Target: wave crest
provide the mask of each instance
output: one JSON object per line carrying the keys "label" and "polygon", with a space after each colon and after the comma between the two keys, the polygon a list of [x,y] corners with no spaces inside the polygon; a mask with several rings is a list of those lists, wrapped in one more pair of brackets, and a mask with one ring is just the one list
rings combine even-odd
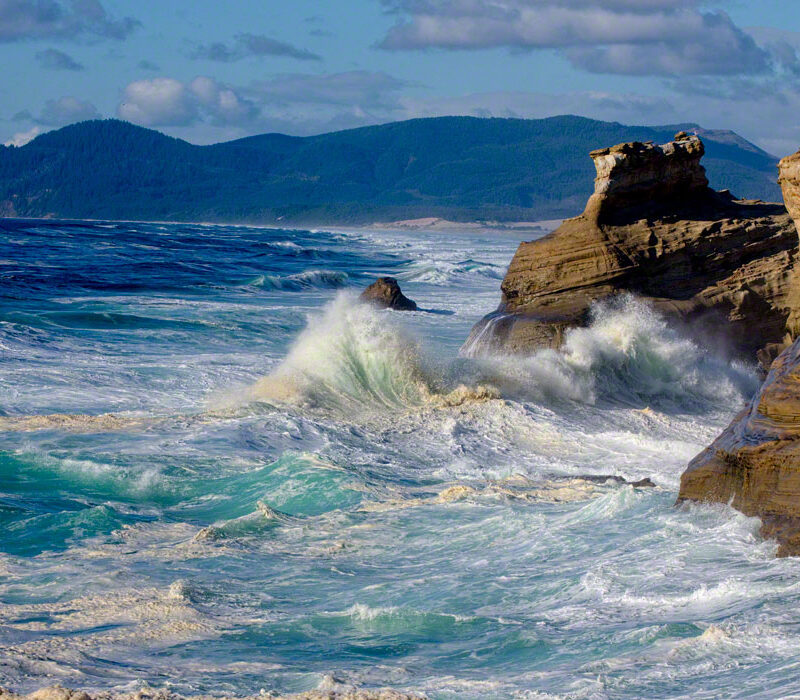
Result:
{"label": "wave crest", "polygon": [[671,327],[664,318],[643,301],[628,294],[593,304],[589,326],[567,330],[561,349],[540,349],[528,356],[483,356],[475,361],[484,380],[488,379],[500,387],[503,394],[538,399],[563,399],[593,404],[600,400],[632,405],[669,401],[688,409],[695,403],[731,405],[754,391],[758,384],[754,369],[718,358]]}
{"label": "wave crest", "polygon": [[311,318],[308,325],[295,342],[286,358],[276,371],[256,383],[250,390],[251,398],[285,403],[298,401],[320,407],[350,409],[372,405],[391,407],[423,404],[432,392],[433,383],[423,367],[418,343],[400,328],[389,316],[359,302],[353,293],[340,293],[325,309],[321,315]]}
{"label": "wave crest", "polygon": [[314,288],[327,289],[334,289],[346,286],[350,280],[347,273],[341,271],[323,270],[307,270],[299,273],[284,276],[272,275],[260,275],[249,282],[247,286],[258,287],[272,291],[301,291]]}

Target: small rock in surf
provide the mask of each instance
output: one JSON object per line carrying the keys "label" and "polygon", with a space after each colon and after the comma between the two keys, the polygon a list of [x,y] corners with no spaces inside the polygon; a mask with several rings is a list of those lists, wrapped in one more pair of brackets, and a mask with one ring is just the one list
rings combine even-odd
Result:
{"label": "small rock in surf", "polygon": [[388,308],[401,311],[409,311],[417,309],[417,304],[413,301],[407,298],[402,292],[396,279],[391,277],[380,277],[373,283],[364,290],[360,296],[361,300],[382,308]]}

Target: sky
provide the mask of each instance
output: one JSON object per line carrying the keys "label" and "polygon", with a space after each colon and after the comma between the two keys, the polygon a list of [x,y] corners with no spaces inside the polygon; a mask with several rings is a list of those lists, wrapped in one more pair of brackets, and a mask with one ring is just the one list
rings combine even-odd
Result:
{"label": "sky", "polygon": [[800,0],[326,0],[138,0],[0,0],[0,143],[21,145],[40,133],[86,119],[118,117],[201,145],[269,131],[304,135],[416,117],[459,115],[532,118],[571,114],[630,124],[660,125],[693,122],[710,129],[732,129],[778,157],[796,151],[800,145]]}

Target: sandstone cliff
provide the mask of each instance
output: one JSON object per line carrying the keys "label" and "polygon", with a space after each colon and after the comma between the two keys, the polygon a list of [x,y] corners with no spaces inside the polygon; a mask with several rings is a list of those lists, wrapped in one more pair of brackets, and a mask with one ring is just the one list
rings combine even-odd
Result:
{"label": "sandstone cliff", "polygon": [[[759,392],[713,444],[692,460],[681,480],[679,502],[688,500],[727,503],[747,514],[761,517],[762,523],[761,534],[779,541],[778,555],[800,555],[800,338],[778,356]],[[800,224],[800,152],[780,161],[780,181],[787,209],[796,223]],[[788,301],[791,309],[787,323],[788,332],[797,336],[800,286],[793,284],[788,291]]]}
{"label": "sandstone cliff", "polygon": [[679,502],[687,500],[728,503],[748,515],[759,516],[763,524],[761,529],[763,536],[776,538],[780,542],[779,555],[800,554],[800,339],[780,354],[773,364],[763,385],[755,397],[713,444],[692,460],[681,479]]}
{"label": "sandstone cliff", "polygon": [[592,301],[630,291],[649,300],[653,306],[673,319],[690,324],[693,331],[754,359],[757,352],[765,366],[794,335],[787,327],[793,302],[790,292],[798,237],[791,218],[781,204],[736,200],[729,193],[710,190],[700,159],[704,151],[700,138],[680,132],[674,141],[663,145],[628,143],[591,152],[597,171],[594,192],[580,216],[567,220],[547,237],[520,245],[503,280],[501,307],[477,324],[464,347],[468,355],[488,349],[519,353],[543,346],[559,346],[564,329],[585,323]]}
{"label": "sandstone cliff", "polygon": [[[796,228],[800,233],[800,150],[798,152],[782,159],[779,163],[779,176],[778,180],[782,191],[785,205],[795,224]],[[787,330],[792,337],[800,337],[800,279],[796,279],[790,288],[788,299],[790,311],[787,321]],[[794,275],[800,275],[800,270],[796,270]]]}

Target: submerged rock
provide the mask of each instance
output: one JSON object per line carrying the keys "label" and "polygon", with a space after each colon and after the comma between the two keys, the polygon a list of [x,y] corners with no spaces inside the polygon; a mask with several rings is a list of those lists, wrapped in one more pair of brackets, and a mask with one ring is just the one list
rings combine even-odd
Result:
{"label": "submerged rock", "polygon": [[634,488],[655,488],[656,484],[648,477],[643,478],[639,480],[628,480],[623,477],[616,475],[582,475],[577,478],[596,483],[605,483],[609,481],[632,486]]}
{"label": "submerged rock", "polygon": [[417,304],[413,301],[407,298],[402,292],[396,279],[391,277],[380,277],[363,291],[360,296],[361,300],[383,308],[388,308],[396,310],[417,310]]}
{"label": "submerged rock", "polygon": [[750,358],[758,354],[765,366],[794,336],[787,326],[794,302],[791,292],[798,237],[792,220],[782,205],[735,199],[730,193],[710,190],[700,159],[705,151],[699,137],[679,132],[670,144],[627,143],[591,152],[597,171],[594,190],[582,215],[568,220],[547,237],[520,244],[501,286],[501,307],[478,323],[464,347],[467,355],[490,349],[524,354],[538,347],[559,347],[566,329],[586,324],[592,302],[624,292],[635,293],[674,321],[684,323],[698,336]]}
{"label": "submerged rock", "polygon": [[744,410],[740,412],[720,436],[691,462],[682,476],[678,501],[727,502],[745,514],[762,518],[762,535],[777,539],[780,544],[778,556],[800,554],[800,338],[775,359],[763,386]]}

